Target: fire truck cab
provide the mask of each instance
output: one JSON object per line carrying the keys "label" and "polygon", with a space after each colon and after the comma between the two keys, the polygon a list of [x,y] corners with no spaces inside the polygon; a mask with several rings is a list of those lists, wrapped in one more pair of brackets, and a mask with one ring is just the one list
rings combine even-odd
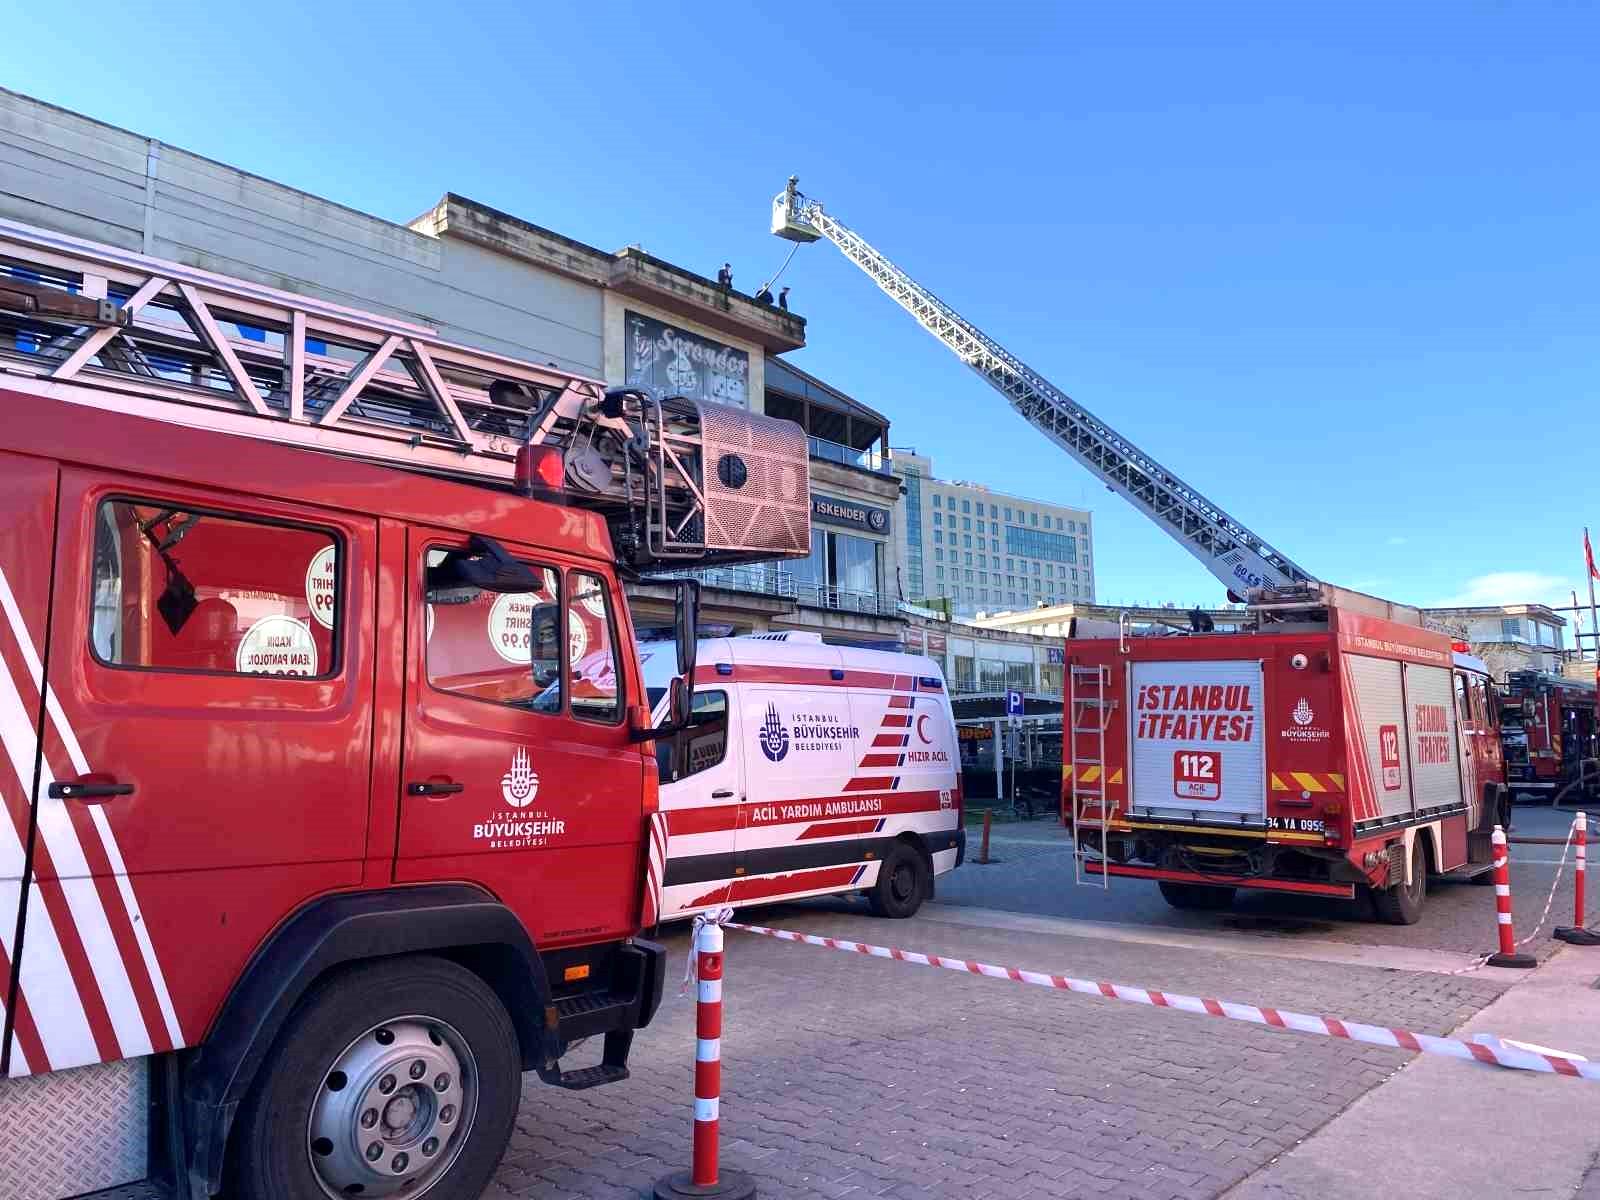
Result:
{"label": "fire truck cab", "polygon": [[[675,733],[691,716],[696,585],[680,583],[666,723],[653,722],[621,579],[632,568],[804,550],[805,438],[791,423],[629,391],[437,341],[432,331],[0,221],[0,1079],[0,1197],[49,1200],[141,1183],[140,1195],[287,1200],[418,1194],[460,1200],[480,1195],[508,1143],[527,1071],[569,1090],[627,1079],[631,1039],[658,1010],[665,951],[637,934],[654,920],[649,831],[659,798],[654,739]],[[588,1066],[568,1053],[591,1037],[600,1041]]]}
{"label": "fire truck cab", "polygon": [[1491,828],[1509,821],[1495,687],[1480,660],[1455,652],[1448,636],[1423,628],[1416,611],[1319,583],[1313,590],[1255,605],[1250,626],[1241,632],[1068,641],[1063,818],[1075,827],[1079,878],[1105,885],[1111,876],[1154,879],[1169,902],[1180,908],[1226,908],[1240,887],[1345,898],[1370,892],[1379,917],[1398,924],[1419,920],[1430,874],[1489,881]]}
{"label": "fire truck cab", "polygon": [[1585,789],[1590,798],[1600,792],[1600,779],[1594,769],[1600,753],[1600,733],[1597,729],[1596,688],[1594,682],[1532,671],[1510,672],[1500,695],[1500,726],[1506,764],[1508,786],[1514,797],[1547,799],[1572,786]]}

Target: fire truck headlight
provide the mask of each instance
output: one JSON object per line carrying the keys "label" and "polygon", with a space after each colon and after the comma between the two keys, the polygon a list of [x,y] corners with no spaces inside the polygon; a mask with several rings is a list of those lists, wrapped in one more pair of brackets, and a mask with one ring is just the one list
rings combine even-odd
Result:
{"label": "fire truck headlight", "polygon": [[1303,670],[1308,666],[1309,660],[1307,656],[1303,653],[1296,653],[1291,657],[1290,662],[1291,667],[1296,670]]}

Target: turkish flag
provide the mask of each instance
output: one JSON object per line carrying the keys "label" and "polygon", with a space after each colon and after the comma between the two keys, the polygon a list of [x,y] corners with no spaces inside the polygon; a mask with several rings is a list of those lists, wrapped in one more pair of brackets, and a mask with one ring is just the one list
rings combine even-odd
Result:
{"label": "turkish flag", "polygon": [[1584,531],[1584,546],[1587,566],[1590,576],[1595,579],[1600,579],[1600,570],[1597,569],[1587,527]]}

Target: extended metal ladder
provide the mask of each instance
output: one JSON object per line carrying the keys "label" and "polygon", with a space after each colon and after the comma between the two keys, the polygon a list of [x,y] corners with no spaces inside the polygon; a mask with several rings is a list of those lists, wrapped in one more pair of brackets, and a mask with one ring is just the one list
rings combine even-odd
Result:
{"label": "extended metal ladder", "polygon": [[[1070,664],[1068,671],[1068,711],[1066,720],[1069,749],[1068,767],[1073,809],[1073,851],[1076,884],[1109,887],[1109,877],[1104,865],[1107,858],[1107,822],[1105,733],[1110,720],[1111,708],[1106,697],[1107,671],[1105,667]],[[1098,847],[1093,846],[1085,835],[1085,825],[1092,807],[1099,830]],[[1088,739],[1090,750],[1086,754],[1081,743]],[[1098,849],[1098,858],[1090,859],[1091,849]]]}
{"label": "extended metal ladder", "polygon": [[[744,410],[607,384],[571,372],[445,341],[431,328],[0,218],[0,389],[356,458],[382,465],[507,490],[516,486],[519,452],[539,446],[559,477],[540,479],[568,505],[604,515],[619,559],[644,570],[804,556],[810,547],[807,442],[798,425]],[[0,400],[0,421],[16,420]]]}

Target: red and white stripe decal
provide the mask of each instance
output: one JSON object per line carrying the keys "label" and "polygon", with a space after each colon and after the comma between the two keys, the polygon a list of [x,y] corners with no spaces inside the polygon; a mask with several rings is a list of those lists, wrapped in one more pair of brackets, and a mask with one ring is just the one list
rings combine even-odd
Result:
{"label": "red and white stripe decal", "polygon": [[762,936],[1032,985],[1317,1035],[1536,1072],[1551,1073],[1600,1081],[1600,1064],[1520,1048],[1497,1038],[1488,1044],[1240,1003],[1031,971],[765,927],[726,922],[723,927]]}
{"label": "red and white stripe decal", "polygon": [[647,868],[640,925],[645,928],[651,927],[659,921],[662,910],[662,893],[667,847],[667,814],[656,812],[649,815],[647,834]]}
{"label": "red and white stripe decal", "polygon": [[[99,805],[76,806],[47,796],[48,788],[58,778],[91,771],[69,719],[53,691],[43,691],[46,717],[35,802],[37,834],[33,867],[46,881],[30,884],[20,991],[38,1036],[37,1063],[20,1035],[18,1041],[33,1070],[57,1069],[184,1045],[175,1010],[112,827]],[[45,683],[39,654],[5,574],[0,569],[0,606],[6,621],[0,636],[0,738],[24,796],[34,783],[35,726],[31,717]],[[21,832],[8,817],[0,823],[0,876],[21,877]],[[19,1058],[13,1047],[13,1073]]]}

